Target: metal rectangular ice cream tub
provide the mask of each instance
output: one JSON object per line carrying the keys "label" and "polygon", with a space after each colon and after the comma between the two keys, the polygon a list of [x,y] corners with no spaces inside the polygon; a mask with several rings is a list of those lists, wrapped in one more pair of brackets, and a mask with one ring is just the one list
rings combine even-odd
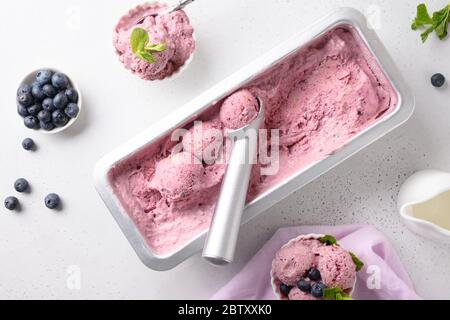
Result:
{"label": "metal rectangular ice cream tub", "polygon": [[348,8],[343,8],[333,12],[304,31],[288,40],[218,84],[166,118],[107,155],[97,163],[94,174],[95,184],[98,192],[109,209],[137,254],[145,265],[152,269],[161,271],[171,269],[190,257],[201,251],[206,237],[206,231],[195,238],[178,250],[165,256],[155,254],[148,246],[132,220],[125,211],[113,192],[108,179],[108,173],[112,167],[155,142],[168,135],[175,129],[182,127],[193,120],[209,107],[252,80],[252,79],[317,37],[340,25],[349,25],[354,28],[377,61],[398,97],[398,102],[396,108],[353,138],[343,147],[327,157],[311,165],[259,196],[246,206],[243,223],[247,222],[294,192],[298,190],[403,123],[410,117],[414,109],[414,97],[375,32],[368,27],[366,18],[357,10]]}

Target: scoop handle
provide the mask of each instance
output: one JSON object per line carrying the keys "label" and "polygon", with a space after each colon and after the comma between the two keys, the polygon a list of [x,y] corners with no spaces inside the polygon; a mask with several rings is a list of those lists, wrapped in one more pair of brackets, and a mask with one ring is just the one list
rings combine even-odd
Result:
{"label": "scoop handle", "polygon": [[171,7],[167,10],[167,13],[170,13],[175,11],[184,9],[185,7],[195,1],[193,0],[181,0],[175,5]]}
{"label": "scoop handle", "polygon": [[228,167],[223,182],[213,218],[204,248],[202,256],[208,261],[216,265],[225,265],[233,262],[234,258],[236,245],[240,228],[242,215],[246,201],[247,193],[252,165],[256,157],[257,145],[257,138],[251,138],[247,135],[235,140],[228,163]]}

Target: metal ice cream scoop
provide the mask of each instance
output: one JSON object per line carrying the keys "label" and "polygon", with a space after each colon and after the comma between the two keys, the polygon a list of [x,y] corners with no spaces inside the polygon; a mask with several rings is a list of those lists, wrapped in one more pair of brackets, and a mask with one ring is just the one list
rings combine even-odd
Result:
{"label": "metal ice cream scoop", "polygon": [[202,257],[208,261],[216,265],[225,265],[233,262],[234,258],[236,245],[240,228],[242,216],[246,200],[252,166],[257,155],[258,139],[258,132],[264,120],[264,105],[258,97],[259,112],[256,118],[248,125],[240,129],[231,131],[227,131],[227,136],[234,141],[220,193],[213,218],[203,252]]}
{"label": "metal ice cream scoop", "polygon": [[169,7],[165,10],[163,11],[150,14],[144,16],[134,24],[139,24],[143,23],[146,18],[149,17],[155,17],[157,16],[169,14],[175,11],[184,9],[186,6],[195,1],[193,0],[184,0],[180,1],[176,4]]}

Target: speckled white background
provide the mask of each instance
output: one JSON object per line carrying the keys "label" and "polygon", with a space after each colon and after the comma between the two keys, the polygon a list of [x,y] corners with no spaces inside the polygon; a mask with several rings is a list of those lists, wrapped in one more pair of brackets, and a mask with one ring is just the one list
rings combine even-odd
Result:
{"label": "speckled white background", "polygon": [[[49,0],[32,1],[17,0],[0,4],[0,36],[3,46],[0,62],[0,104],[2,112],[0,128],[0,197],[13,194],[12,184],[17,177],[26,177],[32,185],[32,194],[20,196],[24,210],[19,214],[13,214],[0,207],[0,298],[106,298],[165,299],[208,298],[235,274],[279,227],[300,224],[337,224],[366,223],[375,225],[391,239],[414,282],[419,294],[426,298],[450,298],[450,246],[422,239],[409,232],[400,221],[396,208],[396,196],[402,182],[417,169],[432,168],[450,171],[450,89],[436,90],[429,85],[429,76],[438,71],[450,76],[450,40],[440,43],[433,36],[425,46],[419,42],[419,34],[408,30],[418,1],[407,0],[387,1],[230,0],[224,1],[199,0],[187,10],[197,31],[198,47],[194,61],[188,70],[177,79],[155,84],[143,82],[126,72],[117,61],[111,43],[111,29],[120,15],[140,1],[75,0],[58,2]],[[416,112],[408,123],[269,210],[243,228],[236,265],[220,270],[205,264],[198,255],[172,271],[163,273],[153,272],[142,265],[94,190],[91,174],[95,162],[104,154],[160,119],[266,51],[337,6],[351,6],[367,13],[380,12],[377,31],[418,98]],[[76,126],[65,133],[54,136],[46,136],[23,129],[15,110],[14,93],[22,75],[41,66],[52,66],[66,71],[81,86],[85,100],[85,112]],[[59,214],[43,208],[43,197],[50,191],[60,192],[66,209]],[[81,289],[72,291],[66,284],[68,267],[79,266],[81,273]],[[33,136],[39,145],[38,152],[31,154],[21,150],[20,143],[25,136]],[[439,9],[448,1],[429,1],[433,9]]]}

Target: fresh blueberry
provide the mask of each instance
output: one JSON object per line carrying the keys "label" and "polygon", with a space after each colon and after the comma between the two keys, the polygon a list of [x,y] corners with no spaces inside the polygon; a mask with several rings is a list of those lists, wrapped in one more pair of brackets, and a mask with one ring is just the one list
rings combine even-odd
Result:
{"label": "fresh blueberry", "polygon": [[446,80],[444,75],[440,73],[436,73],[438,74],[434,74],[431,78],[431,82],[434,87],[438,87],[438,88],[442,87],[445,83]]}
{"label": "fresh blueberry", "polygon": [[24,118],[24,123],[27,128],[32,129],[36,129],[38,127],[38,123],[39,123],[37,118],[33,116],[28,116]]}
{"label": "fresh blueberry", "polygon": [[319,270],[315,268],[310,268],[307,273],[307,278],[308,278],[313,281],[320,281],[321,279],[321,275]]}
{"label": "fresh blueberry", "polygon": [[55,209],[59,207],[61,202],[60,198],[57,194],[51,193],[45,197],[45,204],[47,208],[51,209]]}
{"label": "fresh blueberry", "polygon": [[22,141],[22,146],[25,150],[29,151],[34,149],[35,147],[35,143],[31,138],[27,138]]}
{"label": "fresh blueberry", "polygon": [[36,76],[36,81],[41,85],[49,84],[51,81],[53,74],[54,73],[50,70],[45,70],[47,69],[43,70],[38,71],[38,72]]}
{"label": "fresh blueberry", "polygon": [[67,88],[69,84],[69,81],[66,75],[61,73],[55,73],[52,78],[52,83],[55,88],[62,90]]}
{"label": "fresh blueberry", "polygon": [[38,116],[37,116],[39,121],[47,123],[52,121],[52,117],[51,113],[45,110],[41,110],[38,114]]}
{"label": "fresh blueberry", "polygon": [[9,210],[13,211],[14,210],[18,207],[19,203],[18,199],[15,197],[7,197],[4,202],[5,207]]}
{"label": "fresh blueberry", "polygon": [[17,192],[22,193],[26,191],[29,187],[29,184],[27,180],[22,178],[17,180],[16,180],[14,184],[14,188]]}
{"label": "fresh blueberry", "polygon": [[53,124],[57,127],[62,127],[66,125],[69,120],[67,116],[61,111],[59,110],[55,110],[52,114],[52,118]]}
{"label": "fresh blueberry", "polygon": [[304,278],[302,278],[298,281],[297,286],[302,292],[309,293],[311,292],[311,283]]}
{"label": "fresh blueberry", "polygon": [[313,297],[318,298],[322,298],[323,296],[323,291],[326,287],[325,284],[324,284],[320,282],[316,282],[318,283],[313,283],[311,286],[311,293]]}
{"label": "fresh blueberry", "polygon": [[287,285],[283,283],[281,283],[279,288],[281,293],[285,296],[288,296],[292,288],[292,287]]}
{"label": "fresh blueberry", "polygon": [[53,99],[50,98],[46,98],[42,103],[43,110],[47,111],[48,112],[53,112],[55,109],[53,102]]}
{"label": "fresh blueberry", "polygon": [[50,84],[47,84],[42,87],[42,90],[47,97],[52,98],[58,93],[58,91],[55,87]]}
{"label": "fresh blueberry", "polygon": [[55,127],[55,125],[51,122],[46,122],[40,121],[39,125],[41,129],[42,129],[46,131],[52,131]]}
{"label": "fresh blueberry", "polygon": [[17,96],[18,96],[22,94],[29,94],[33,91],[32,90],[31,86],[27,84],[24,84],[20,86],[17,91]]}
{"label": "fresh blueberry", "polygon": [[38,104],[36,104],[32,105],[32,106],[28,108],[28,111],[29,115],[33,116],[37,116],[40,111],[42,110],[42,106]]}
{"label": "fresh blueberry", "polygon": [[25,117],[29,116],[28,109],[25,107],[19,104],[17,104],[17,111],[20,116]]}
{"label": "fresh blueberry", "polygon": [[43,90],[41,85],[37,83],[34,83],[32,87],[32,92],[31,90],[32,95],[37,101],[41,101],[45,99],[46,97],[46,96]]}
{"label": "fresh blueberry", "polygon": [[70,102],[76,103],[78,102],[78,98],[79,96],[77,91],[73,88],[69,88],[67,89],[66,89],[65,93],[68,98]]}
{"label": "fresh blueberry", "polygon": [[25,107],[28,107],[32,105],[34,101],[33,96],[32,97],[31,93],[23,93],[25,94],[20,94],[17,98],[18,103]]}
{"label": "fresh blueberry", "polygon": [[68,99],[64,92],[60,92],[54,97],[53,102],[54,106],[59,109],[63,109],[67,106],[68,102]]}
{"label": "fresh blueberry", "polygon": [[71,118],[76,118],[78,116],[79,112],[79,108],[77,104],[73,103],[69,103],[65,110],[65,114]]}

